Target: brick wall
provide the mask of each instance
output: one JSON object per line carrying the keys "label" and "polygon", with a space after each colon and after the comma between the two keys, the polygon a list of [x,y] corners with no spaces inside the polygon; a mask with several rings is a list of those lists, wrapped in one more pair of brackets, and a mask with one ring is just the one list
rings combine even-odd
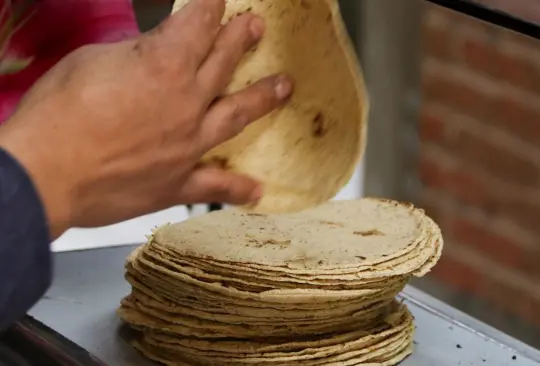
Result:
{"label": "brick wall", "polygon": [[[427,210],[441,225],[446,239],[446,250],[440,263],[432,276],[459,291],[483,299],[493,307],[504,310],[540,327],[540,43],[432,5],[426,7],[424,28],[425,56],[422,66],[424,103],[422,108],[420,128],[422,141],[420,171],[423,188],[421,199]],[[540,7],[526,9],[535,1],[511,0],[486,0],[482,2],[512,7],[514,11],[540,19]]]}

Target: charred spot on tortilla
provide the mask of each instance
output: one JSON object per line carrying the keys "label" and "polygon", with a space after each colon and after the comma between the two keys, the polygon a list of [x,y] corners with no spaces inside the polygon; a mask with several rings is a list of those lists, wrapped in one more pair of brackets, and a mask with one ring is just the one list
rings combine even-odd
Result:
{"label": "charred spot on tortilla", "polygon": [[355,230],[354,235],[366,236],[364,237],[371,236],[384,236],[384,233],[376,229],[370,229],[372,230],[362,231],[356,231]]}
{"label": "charred spot on tortilla", "polygon": [[318,113],[317,113],[313,119],[313,128],[312,133],[314,137],[319,138],[323,137],[326,135],[327,131],[325,128],[325,122],[324,115],[320,112]]}

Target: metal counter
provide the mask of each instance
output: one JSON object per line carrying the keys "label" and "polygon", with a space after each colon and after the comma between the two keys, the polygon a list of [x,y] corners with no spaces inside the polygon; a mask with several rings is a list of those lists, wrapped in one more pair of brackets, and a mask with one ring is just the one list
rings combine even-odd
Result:
{"label": "metal counter", "polygon": [[[129,292],[129,285],[123,280],[124,260],[134,247],[128,246],[56,254],[55,279],[53,286],[41,302],[36,305],[30,313],[44,323],[94,354],[110,366],[150,366],[155,364],[141,357],[129,344],[129,331],[121,325],[115,314],[115,310],[121,298]],[[402,295],[416,318],[417,329],[415,342],[416,348],[412,356],[403,362],[402,366],[498,365],[527,366],[540,366],[540,352],[485,325],[409,286]]]}

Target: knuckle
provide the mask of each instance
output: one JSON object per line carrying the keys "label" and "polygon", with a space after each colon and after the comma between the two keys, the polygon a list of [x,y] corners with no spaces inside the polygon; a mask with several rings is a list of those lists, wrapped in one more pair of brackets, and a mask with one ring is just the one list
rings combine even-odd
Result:
{"label": "knuckle", "polygon": [[243,123],[244,118],[244,113],[242,113],[238,106],[233,103],[225,102],[227,103],[222,102],[223,104],[219,105],[213,114],[211,124],[213,128],[205,130],[207,140],[214,144],[227,140],[239,134],[243,129],[247,123]]}
{"label": "knuckle", "polygon": [[228,105],[228,109],[226,113],[226,118],[229,123],[225,126],[235,135],[241,132],[244,128],[249,122],[249,118],[248,114],[243,106],[239,103],[234,101]]}
{"label": "knuckle", "polygon": [[141,41],[134,46],[134,50],[140,58],[140,64],[144,69],[144,70],[150,77],[159,79],[160,80],[165,77],[168,77],[170,73],[170,66],[159,57],[155,54],[152,42]]}
{"label": "knuckle", "polygon": [[215,17],[212,11],[210,11],[212,10],[207,8],[202,11],[201,17],[201,21],[203,25],[208,27],[212,25],[214,22]]}
{"label": "knuckle", "polygon": [[184,129],[185,133],[188,138],[193,138],[198,134],[200,125],[202,118],[203,113],[202,109],[195,105],[195,102],[191,107],[186,110],[182,113],[184,121],[185,121],[184,125]]}
{"label": "knuckle", "polygon": [[200,3],[201,6],[199,16],[200,21],[203,26],[212,26],[219,23],[222,19],[220,18],[224,11],[225,7],[225,0],[201,0]]}
{"label": "knuckle", "polygon": [[220,198],[226,198],[230,195],[233,188],[230,179],[221,179],[216,181],[213,189],[214,193],[215,194]]}
{"label": "knuckle", "polygon": [[252,44],[252,42],[256,40],[256,37],[254,37],[253,33],[250,29],[250,25],[255,16],[248,14],[244,14],[232,20],[229,26],[235,30],[235,35],[237,39],[242,41],[244,45],[248,46]]}
{"label": "knuckle", "polygon": [[247,30],[247,22],[240,22],[241,24],[228,24],[219,38],[217,39],[214,52],[216,58],[220,64],[225,64],[238,63],[245,53],[254,45],[255,41]]}
{"label": "knuckle", "polygon": [[170,57],[171,50],[165,47],[153,37],[145,36],[134,43],[133,50],[148,73],[152,76],[160,79],[165,78],[169,79],[179,74],[183,74],[185,79],[186,70],[190,70],[190,67],[193,63],[193,56],[189,53],[190,48],[186,47],[185,49],[175,50],[174,57]]}
{"label": "knuckle", "polygon": [[278,100],[275,93],[274,84],[266,81],[258,84],[256,88],[253,88],[253,92],[254,108],[258,110],[268,110],[274,108],[278,104]]}
{"label": "knuckle", "polygon": [[[230,63],[232,58],[233,58],[233,53],[230,48],[229,48],[225,46],[221,46],[223,47],[218,47],[214,52],[214,56],[216,60],[219,65],[226,65]],[[232,77],[232,72],[228,72],[228,70],[222,67],[218,71],[223,74],[231,74]]]}
{"label": "knuckle", "polygon": [[250,27],[251,22],[254,17],[246,14],[242,16],[237,19],[234,25],[234,31],[232,36],[232,40],[236,45],[237,52],[241,55],[249,51],[256,45],[259,40],[258,36],[255,36]]}
{"label": "knuckle", "polygon": [[152,29],[146,34],[150,35],[154,35],[158,36],[164,33],[165,33],[171,22],[171,16],[169,16]]}

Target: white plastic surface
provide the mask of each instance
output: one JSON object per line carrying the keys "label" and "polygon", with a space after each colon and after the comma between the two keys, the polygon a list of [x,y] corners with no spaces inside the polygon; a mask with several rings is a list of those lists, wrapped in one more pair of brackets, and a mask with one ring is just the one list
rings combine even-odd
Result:
{"label": "white plastic surface", "polygon": [[130,220],[117,224],[105,227],[93,229],[71,229],[55,241],[52,246],[53,250],[57,252],[105,247],[137,243],[141,243],[145,241],[145,235],[148,235],[155,226],[170,222],[176,222],[185,220],[189,217],[188,212],[185,206],[178,206],[169,209]]}

